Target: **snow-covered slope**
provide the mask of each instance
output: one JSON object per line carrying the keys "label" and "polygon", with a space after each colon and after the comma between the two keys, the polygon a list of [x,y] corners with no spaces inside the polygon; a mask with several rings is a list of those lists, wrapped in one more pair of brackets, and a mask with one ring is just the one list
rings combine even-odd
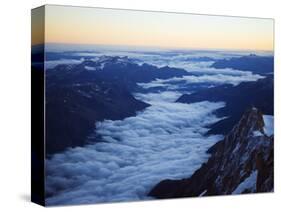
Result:
{"label": "snow-covered slope", "polygon": [[265,134],[269,136],[273,135],[273,131],[274,125],[273,116],[268,115],[264,115],[263,118],[265,124],[264,129]]}

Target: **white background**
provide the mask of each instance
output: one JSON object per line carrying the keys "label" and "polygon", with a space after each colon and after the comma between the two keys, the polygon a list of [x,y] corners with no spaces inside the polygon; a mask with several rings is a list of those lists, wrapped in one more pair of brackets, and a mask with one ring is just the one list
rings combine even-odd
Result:
{"label": "white background", "polygon": [[118,8],[179,12],[258,17],[275,18],[275,117],[275,194],[266,194],[220,197],[202,198],[193,198],[177,200],[158,201],[96,205],[61,207],[47,209],[53,211],[61,211],[66,209],[70,211],[120,211],[124,212],[139,211],[224,211],[230,212],[235,211],[277,211],[281,209],[280,164],[280,117],[280,68],[281,10],[280,1],[276,0],[191,0],[171,0],[167,1],[161,0],[81,0],[52,0],[48,1],[34,0],[7,0],[1,1],[0,14],[0,55],[0,169],[0,211],[28,211],[47,210],[42,207],[29,202],[30,194],[30,12],[31,8],[47,3]]}

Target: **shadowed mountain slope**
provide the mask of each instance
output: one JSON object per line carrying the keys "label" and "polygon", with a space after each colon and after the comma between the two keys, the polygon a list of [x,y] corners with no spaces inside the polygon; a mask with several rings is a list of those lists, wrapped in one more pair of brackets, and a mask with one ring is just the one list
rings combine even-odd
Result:
{"label": "shadowed mountain slope", "polygon": [[224,139],[216,144],[207,151],[212,155],[208,161],[201,166],[190,178],[179,180],[163,180],[150,191],[149,195],[158,198],[172,198],[187,197],[202,196],[221,195],[247,193],[264,192],[268,192],[273,191],[273,134],[269,133],[267,128],[270,127],[267,122],[268,116],[264,116],[256,107],[244,113],[240,120],[234,127],[229,134],[226,135]]}

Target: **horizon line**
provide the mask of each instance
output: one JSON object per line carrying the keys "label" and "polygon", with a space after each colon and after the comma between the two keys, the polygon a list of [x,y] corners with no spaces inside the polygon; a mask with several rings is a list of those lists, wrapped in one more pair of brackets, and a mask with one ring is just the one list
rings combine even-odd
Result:
{"label": "horizon line", "polygon": [[93,46],[106,46],[110,47],[110,46],[114,47],[115,46],[137,48],[135,47],[149,48],[147,49],[152,48],[150,49],[156,48],[164,50],[193,50],[197,51],[201,50],[216,51],[245,51],[243,52],[251,51],[270,52],[274,53],[274,49],[249,49],[229,48],[210,48],[208,47],[204,48],[184,47],[161,46],[143,45],[122,44],[107,44],[87,43],[70,43],[52,42],[45,42],[43,43],[31,44],[32,47],[35,46],[52,44],[55,45],[73,45],[88,46],[86,45]]}

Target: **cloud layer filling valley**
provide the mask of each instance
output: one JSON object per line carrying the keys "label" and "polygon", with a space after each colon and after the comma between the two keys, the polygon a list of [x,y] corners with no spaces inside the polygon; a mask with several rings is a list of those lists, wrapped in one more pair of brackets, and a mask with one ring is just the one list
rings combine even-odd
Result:
{"label": "cloud layer filling valley", "polygon": [[[183,85],[189,86],[204,83],[211,85],[229,83],[236,85],[243,81],[253,81],[263,77],[250,72],[228,69],[218,69],[210,68],[211,62],[198,62],[186,61],[186,57],[202,56],[202,51],[198,55],[193,54],[181,56],[168,57],[161,55],[147,55],[133,53],[129,56],[160,67],[166,65],[183,68],[194,75],[164,80],[155,80],[149,83],[139,83],[144,88],[163,87],[165,92],[158,93],[134,94],[136,98],[149,103],[153,105],[138,113],[137,116],[115,121],[107,120],[97,123],[97,133],[102,137],[103,142],[71,149],[59,154],[55,154],[52,158],[46,161],[46,181],[47,205],[69,204],[92,203],[149,199],[146,195],[154,185],[164,179],[179,179],[189,177],[208,157],[205,151],[223,137],[220,135],[204,136],[208,130],[207,126],[220,120],[212,113],[225,105],[221,102],[199,102],[191,104],[173,103],[181,94],[178,89]],[[205,55],[203,56],[224,58],[225,54],[213,55]],[[128,55],[128,51],[123,54]],[[99,56],[103,54],[92,56]]]}
{"label": "cloud layer filling valley", "polygon": [[[164,92],[159,94],[146,95],[145,100],[153,105],[142,112],[135,117],[130,117],[123,120],[114,121],[108,120],[101,122],[97,124],[97,131],[102,137],[104,142],[68,150],[62,153],[54,155],[51,159],[46,161],[46,185],[47,193],[50,197],[47,200],[47,205],[89,203],[136,200],[143,199],[149,199],[146,195],[155,184],[164,179],[179,179],[191,175],[203,162],[207,160],[208,156],[205,152],[211,146],[223,137],[219,135],[205,137],[204,134],[207,130],[206,126],[219,120],[212,112],[217,109],[224,106],[224,103],[201,102],[192,104],[172,103],[179,94],[170,92]],[[136,98],[145,98],[140,93]]]}

